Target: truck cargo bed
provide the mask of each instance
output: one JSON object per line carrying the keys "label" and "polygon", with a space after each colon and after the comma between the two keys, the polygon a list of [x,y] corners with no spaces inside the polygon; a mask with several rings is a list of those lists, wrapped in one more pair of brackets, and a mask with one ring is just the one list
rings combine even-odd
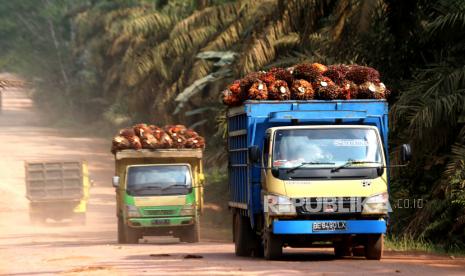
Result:
{"label": "truck cargo bed", "polygon": [[64,201],[74,200],[79,201],[83,196],[83,185],[82,162],[66,161],[62,162],[25,162],[26,182],[26,196],[31,201],[57,201],[66,200]]}

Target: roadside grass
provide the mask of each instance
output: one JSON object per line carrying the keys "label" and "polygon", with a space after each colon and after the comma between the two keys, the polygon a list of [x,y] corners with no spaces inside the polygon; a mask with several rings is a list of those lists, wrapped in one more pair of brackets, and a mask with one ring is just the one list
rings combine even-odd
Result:
{"label": "roadside grass", "polygon": [[416,239],[412,237],[404,235],[403,236],[387,235],[385,239],[385,246],[388,250],[404,252],[422,252],[441,255],[445,255],[457,257],[465,257],[465,250],[460,248],[447,248],[422,239]]}

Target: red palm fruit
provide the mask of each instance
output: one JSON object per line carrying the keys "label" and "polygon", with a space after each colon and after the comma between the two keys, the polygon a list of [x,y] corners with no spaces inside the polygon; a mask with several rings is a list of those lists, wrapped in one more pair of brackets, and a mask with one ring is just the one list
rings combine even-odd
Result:
{"label": "red palm fruit", "polygon": [[184,148],[185,146],[186,138],[184,136],[180,135],[175,135],[174,136],[175,132],[172,137],[173,144],[171,145],[175,148]]}
{"label": "red palm fruit", "polygon": [[240,80],[240,87],[242,92],[246,93],[255,83],[260,81],[261,77],[262,79],[264,74],[263,72],[254,72],[250,73]]}
{"label": "red palm fruit", "polygon": [[292,85],[291,90],[291,98],[297,100],[310,100],[314,98],[314,91],[312,86],[308,81],[304,80],[295,80]]}
{"label": "red palm fruit", "polygon": [[145,133],[144,138],[141,139],[142,148],[147,149],[155,149],[159,147],[159,141],[153,136],[155,135],[150,134],[146,134]]}
{"label": "red palm fruit", "polygon": [[328,70],[327,66],[324,65],[319,63],[314,63],[312,64],[311,65],[311,66],[319,71],[321,75],[322,74],[324,73]]}
{"label": "red palm fruit", "polygon": [[346,76],[349,70],[349,66],[342,64],[338,64],[340,65],[332,65],[328,66],[328,70],[322,74],[325,76],[329,78],[336,84],[342,86],[344,85],[344,81],[346,80]]}
{"label": "red palm fruit", "polygon": [[320,66],[322,64],[313,64],[303,63],[305,64],[300,64],[295,66],[294,69],[293,74],[295,78],[299,79],[303,79],[308,81],[312,83],[317,81],[322,75],[324,71],[322,70],[325,69]]}
{"label": "red palm fruit", "polygon": [[314,86],[313,85],[315,92],[315,97],[316,99],[325,100],[333,100],[339,98],[340,88],[332,82],[329,78],[325,77],[321,77],[318,82],[316,82]]}
{"label": "red palm fruit", "polygon": [[199,136],[198,133],[191,129],[187,129],[184,134],[185,137],[189,139],[190,138],[195,138]]}
{"label": "red palm fruit", "polygon": [[[269,72],[270,74],[274,75],[276,81],[277,80],[284,80],[289,85],[287,86],[291,86],[294,80],[294,78],[291,72],[290,71],[283,68],[279,68],[275,67],[273,68],[271,68]],[[271,83],[267,83],[267,85],[271,85]]]}
{"label": "red palm fruit", "polygon": [[272,82],[276,81],[276,78],[274,74],[270,71],[271,72],[264,73],[260,78],[260,80],[264,82],[266,85],[270,85]]}
{"label": "red palm fruit", "polygon": [[127,128],[120,130],[119,135],[124,137],[126,138],[131,137],[136,135],[133,128]]}
{"label": "red palm fruit", "polygon": [[269,99],[274,100],[288,100],[291,98],[291,94],[286,81],[282,80],[277,80],[270,85],[269,90]]}
{"label": "red palm fruit", "polygon": [[372,82],[366,82],[358,86],[358,99],[376,99],[378,94],[376,85]]}
{"label": "red palm fruit", "polygon": [[349,65],[349,70],[346,75],[347,79],[354,82],[355,84],[360,85],[366,82],[379,83],[380,81],[380,75],[378,71],[370,67],[357,65],[351,65],[350,67]]}
{"label": "red palm fruit", "polygon": [[138,150],[142,148],[142,145],[139,137],[134,135],[135,136],[127,137],[127,141],[128,140],[130,144],[133,149]]}
{"label": "red palm fruit", "polygon": [[267,87],[265,83],[261,81],[257,81],[252,85],[248,91],[247,99],[254,100],[264,100],[268,99],[268,91]]}
{"label": "red palm fruit", "polygon": [[133,128],[134,132],[137,136],[141,138],[145,136],[144,135],[152,133],[149,127],[145,124],[136,124]]}
{"label": "red palm fruit", "polygon": [[241,88],[241,81],[237,80],[230,85],[229,85],[228,89],[227,89],[222,92],[223,96],[223,102],[225,105],[232,106],[237,106],[242,104],[242,100],[244,97],[243,92]]}
{"label": "red palm fruit", "polygon": [[129,149],[131,148],[131,144],[130,143],[125,137],[121,136],[117,136],[112,139],[112,146],[111,151],[113,154],[120,150]]}
{"label": "red palm fruit", "polygon": [[166,133],[164,131],[160,139],[159,140],[160,147],[165,148],[171,148],[173,145],[173,139]]}
{"label": "red palm fruit", "polygon": [[350,81],[346,80],[345,80],[341,83],[343,84],[339,86],[340,90],[339,91],[339,95],[338,99],[348,100],[357,98],[358,86],[354,83]]}

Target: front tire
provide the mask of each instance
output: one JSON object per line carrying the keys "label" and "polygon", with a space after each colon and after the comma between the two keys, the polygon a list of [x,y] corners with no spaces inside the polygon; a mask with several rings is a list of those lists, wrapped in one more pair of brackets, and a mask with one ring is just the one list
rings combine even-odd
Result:
{"label": "front tire", "polygon": [[118,227],[117,231],[118,231],[117,235],[117,239],[119,244],[124,244],[126,243],[126,239],[124,231],[125,226],[122,217],[119,216],[117,217],[118,221]]}
{"label": "front tire", "polygon": [[138,244],[138,242],[141,237],[138,229],[134,229],[126,225],[123,227],[125,228],[124,233],[125,231],[125,237],[126,243],[131,244]]}
{"label": "front tire", "polygon": [[181,239],[182,242],[193,243],[198,243],[200,240],[200,225],[198,222],[193,225],[189,226],[186,230],[182,235],[180,239]]}
{"label": "front tire", "polygon": [[383,233],[378,235],[371,235],[367,236],[366,240],[365,251],[365,257],[369,260],[379,260],[381,259],[383,254],[384,241],[384,237]]}
{"label": "front tire", "polygon": [[265,230],[265,232],[263,235],[263,244],[264,258],[267,260],[274,260],[279,259],[282,255],[282,242],[280,238],[269,231],[270,230]]}

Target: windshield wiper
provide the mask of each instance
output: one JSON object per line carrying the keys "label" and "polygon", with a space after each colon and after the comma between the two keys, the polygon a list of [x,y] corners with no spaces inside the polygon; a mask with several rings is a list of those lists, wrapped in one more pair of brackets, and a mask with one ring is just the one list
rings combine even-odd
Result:
{"label": "windshield wiper", "polygon": [[336,163],[330,162],[302,162],[302,163],[295,167],[291,168],[286,171],[288,173],[290,173],[306,165],[332,165]]}
{"label": "windshield wiper", "polygon": [[162,188],[161,190],[164,191],[170,188],[178,186],[182,186],[187,188],[188,187],[184,184],[172,184],[174,185],[170,185]]}
{"label": "windshield wiper", "polygon": [[141,187],[133,188],[129,188],[130,191],[134,191],[136,192],[144,190],[157,189],[162,189],[161,187],[157,186],[143,186]]}
{"label": "windshield wiper", "polygon": [[380,164],[380,162],[371,161],[357,160],[348,160],[347,162],[339,166],[332,168],[331,171],[332,173],[335,172],[339,171],[340,169],[348,167],[355,164],[372,164],[377,163],[375,164]]}

